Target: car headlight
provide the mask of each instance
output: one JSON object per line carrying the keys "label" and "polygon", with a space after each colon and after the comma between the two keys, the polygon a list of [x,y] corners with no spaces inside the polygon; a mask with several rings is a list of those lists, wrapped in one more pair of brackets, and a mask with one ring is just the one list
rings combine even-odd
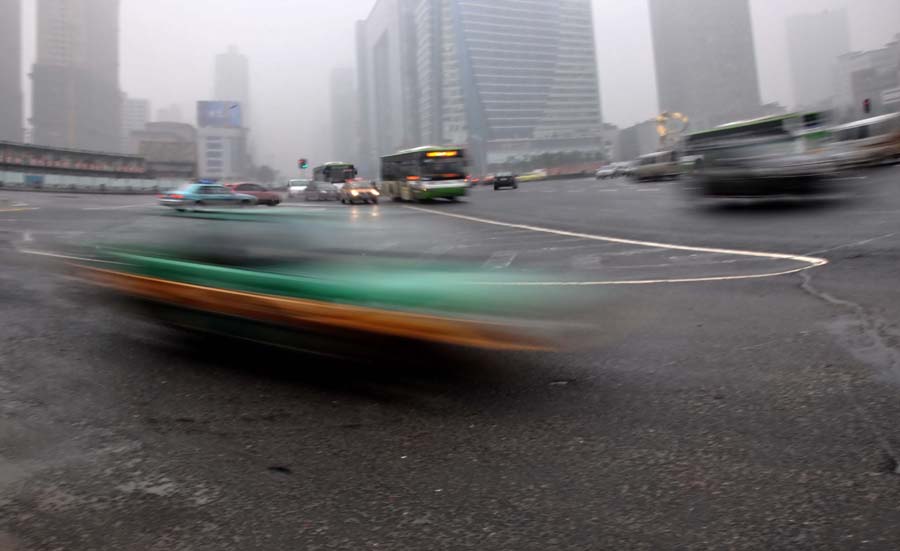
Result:
{"label": "car headlight", "polygon": [[372,190],[371,193],[371,194],[375,196],[379,196],[380,194],[381,193],[376,190]]}
{"label": "car headlight", "polygon": [[351,195],[354,196],[354,197],[359,195],[359,192],[357,191],[351,191]]}

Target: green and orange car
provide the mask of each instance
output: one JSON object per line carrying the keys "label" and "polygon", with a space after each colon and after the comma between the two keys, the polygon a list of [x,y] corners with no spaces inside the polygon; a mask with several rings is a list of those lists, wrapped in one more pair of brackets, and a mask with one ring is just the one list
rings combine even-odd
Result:
{"label": "green and orange car", "polygon": [[321,212],[299,209],[249,210],[207,211],[148,216],[135,227],[116,233],[116,241],[94,244],[91,260],[79,264],[80,271],[91,281],[107,289],[169,325],[307,349],[351,343],[380,347],[408,341],[493,350],[545,350],[554,347],[547,315],[548,295],[520,285],[522,279],[477,269],[464,262],[425,263],[415,255],[374,255],[368,245],[386,230],[379,218],[361,226],[325,208]]}

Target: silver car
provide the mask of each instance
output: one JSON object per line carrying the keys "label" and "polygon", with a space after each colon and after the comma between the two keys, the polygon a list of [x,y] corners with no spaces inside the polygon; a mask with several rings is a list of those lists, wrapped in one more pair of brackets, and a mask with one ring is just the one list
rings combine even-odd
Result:
{"label": "silver car", "polygon": [[307,186],[304,192],[304,199],[307,201],[338,201],[339,195],[337,188],[332,184],[324,182],[310,182]]}

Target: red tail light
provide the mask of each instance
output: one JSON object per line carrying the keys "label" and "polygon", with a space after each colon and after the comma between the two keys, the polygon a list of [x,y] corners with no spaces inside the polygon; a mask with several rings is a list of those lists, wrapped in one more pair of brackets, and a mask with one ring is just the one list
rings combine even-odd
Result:
{"label": "red tail light", "polygon": [[171,194],[170,193],[169,198],[176,199],[183,199],[184,197],[183,195],[179,194]]}

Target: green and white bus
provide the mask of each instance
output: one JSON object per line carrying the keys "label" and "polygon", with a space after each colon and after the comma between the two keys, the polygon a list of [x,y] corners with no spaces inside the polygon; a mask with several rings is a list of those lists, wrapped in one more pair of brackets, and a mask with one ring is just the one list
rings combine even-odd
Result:
{"label": "green and white bus", "polygon": [[333,184],[342,184],[355,178],[358,174],[357,170],[353,164],[345,162],[329,162],[313,168],[314,182],[321,182]]}
{"label": "green and white bus", "polygon": [[468,193],[466,157],[464,149],[451,147],[424,146],[402,151],[382,158],[380,190],[383,196],[389,197],[396,201],[419,201],[440,198],[456,200]]}
{"label": "green and white bus", "polygon": [[829,137],[824,114],[814,112],[789,114],[727,124],[714,129],[690,134],[684,138],[683,155],[693,158],[692,180],[699,185],[703,194],[717,196],[746,196],[790,194],[821,190],[824,186],[819,184],[838,168],[834,157],[826,148]]}

